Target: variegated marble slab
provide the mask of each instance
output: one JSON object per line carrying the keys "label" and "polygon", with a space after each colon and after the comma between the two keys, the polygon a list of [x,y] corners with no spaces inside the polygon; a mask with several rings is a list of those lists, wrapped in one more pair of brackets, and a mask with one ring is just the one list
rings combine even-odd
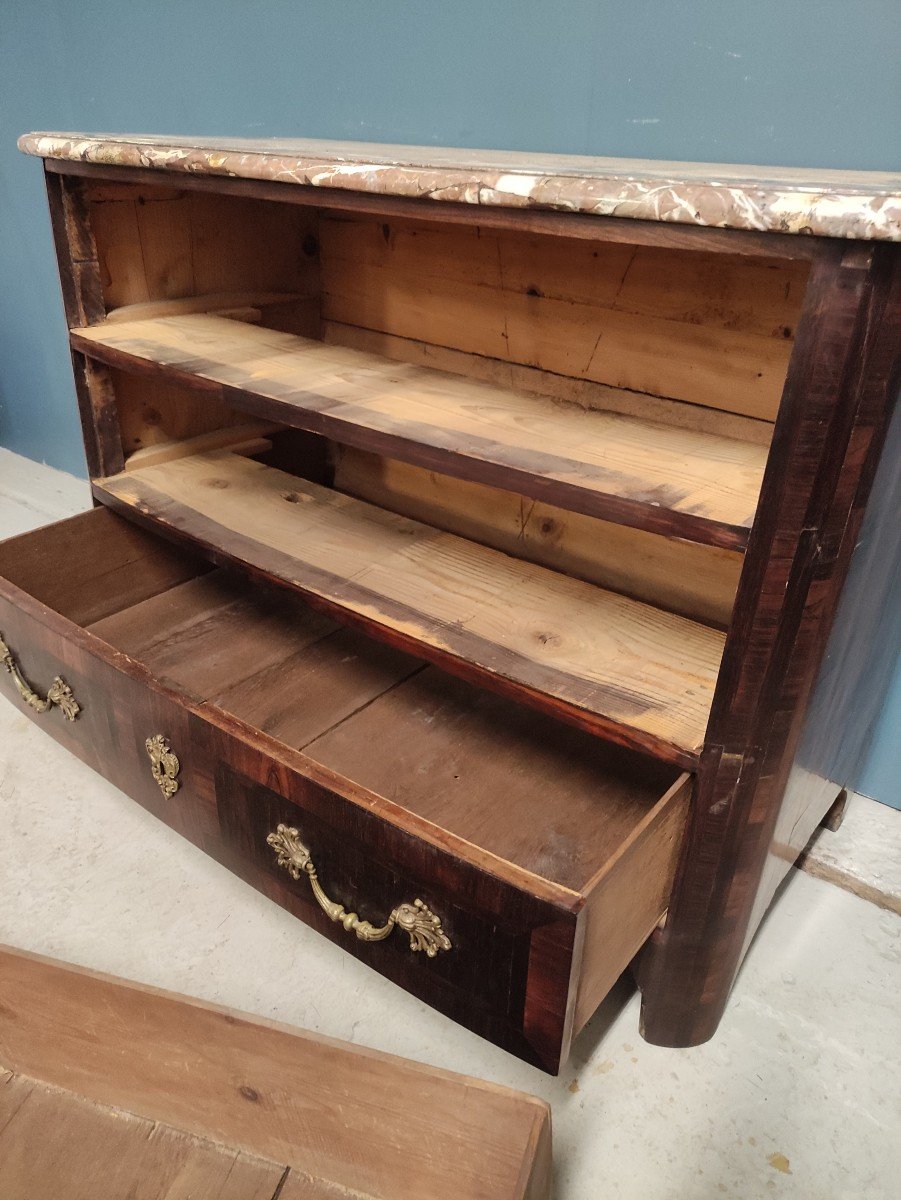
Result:
{"label": "variegated marble slab", "polygon": [[552,210],[714,227],[856,239],[901,240],[901,174],[812,170],[486,151],[311,140],[203,139],[141,135],[46,132],[26,134],[18,141],[22,151],[46,158],[283,182],[291,184],[478,205]]}

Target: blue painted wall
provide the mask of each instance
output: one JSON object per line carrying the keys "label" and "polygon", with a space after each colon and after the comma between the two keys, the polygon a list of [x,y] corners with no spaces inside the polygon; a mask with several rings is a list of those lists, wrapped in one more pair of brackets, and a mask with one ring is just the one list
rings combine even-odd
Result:
{"label": "blue painted wall", "polygon": [[901,669],[896,669],[867,757],[855,788],[865,795],[881,801],[901,810]]}
{"label": "blue painted wall", "polygon": [[[882,555],[882,565],[891,560],[894,569],[887,583],[889,602],[883,605],[864,676],[872,678],[879,673],[879,654],[895,658],[894,675],[889,678],[881,709],[864,747],[855,787],[860,792],[901,810],[901,641],[901,408],[899,404],[888,432],[886,449],[874,482],[873,496],[877,498],[883,517],[876,519],[873,506],[864,522],[850,577],[842,599],[850,595],[849,616],[852,620],[856,597],[864,598],[867,587],[877,575],[878,565],[872,560]],[[847,619],[840,610],[836,621]],[[859,696],[861,708],[866,701]],[[883,525],[877,536],[877,524]]]}
{"label": "blue painted wall", "polygon": [[[84,467],[39,165],[15,152],[15,137],[28,129],[140,131],[256,136],[297,135],[631,156],[889,170],[901,163],[901,75],[897,63],[901,16],[899,0],[760,0],[743,6],[718,0],[559,0],[554,6],[535,0],[307,0],[147,0],[139,5],[116,0],[0,0],[0,445],[82,475]],[[901,728],[901,709],[888,730]]]}

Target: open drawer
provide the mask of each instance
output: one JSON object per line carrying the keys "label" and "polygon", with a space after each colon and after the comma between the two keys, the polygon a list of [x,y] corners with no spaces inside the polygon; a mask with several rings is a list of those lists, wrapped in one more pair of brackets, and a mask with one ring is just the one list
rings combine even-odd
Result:
{"label": "open drawer", "polygon": [[666,911],[692,783],[675,767],[622,749],[485,691],[340,624],[291,593],[269,589],[230,569],[219,569],[102,508],[0,544],[0,634],[5,644],[0,690],[74,753],[248,882],[403,988],[499,1045],[549,1071],[557,1071],[577,1033]]}

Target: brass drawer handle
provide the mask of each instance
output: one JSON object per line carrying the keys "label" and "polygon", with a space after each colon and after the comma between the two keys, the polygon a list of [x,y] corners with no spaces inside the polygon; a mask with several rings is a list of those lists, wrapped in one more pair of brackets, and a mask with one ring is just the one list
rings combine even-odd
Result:
{"label": "brass drawer handle", "polygon": [[46,713],[52,706],[57,706],[67,720],[74,721],[81,710],[69,686],[60,675],[55,677],[45,697],[41,696],[33,690],[22,673],[12,653],[0,633],[0,661],[13,680],[24,702],[37,713]]}
{"label": "brass drawer handle", "polygon": [[178,758],[171,750],[168,739],[161,734],[157,734],[146,740],[145,746],[151,761],[151,772],[166,799],[171,799],[180,787],[177,777],[180,771],[180,763]]}
{"label": "brass drawer handle", "polygon": [[340,922],[347,931],[354,932],[359,939],[368,942],[381,941],[388,937],[396,926],[409,935],[411,950],[424,951],[428,958],[434,958],[439,950],[451,950],[451,942],[444,932],[438,917],[418,898],[412,903],[401,904],[392,911],[385,925],[376,928],[369,922],[360,919],[356,913],[346,911],[343,906],[330,900],[321,887],[308,848],[300,841],[299,830],[279,823],[276,832],[268,835],[267,842],[276,852],[278,866],[286,869],[293,879],[298,880],[306,873],[316,899],[320,906],[332,921]]}

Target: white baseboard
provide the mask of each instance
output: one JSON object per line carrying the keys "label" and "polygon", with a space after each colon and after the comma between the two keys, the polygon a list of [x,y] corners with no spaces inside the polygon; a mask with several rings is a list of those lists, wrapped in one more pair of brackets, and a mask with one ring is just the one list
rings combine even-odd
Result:
{"label": "white baseboard", "polygon": [[91,496],[89,482],[68,473],[32,460],[0,446],[0,537],[5,537],[85,511],[91,507]]}

